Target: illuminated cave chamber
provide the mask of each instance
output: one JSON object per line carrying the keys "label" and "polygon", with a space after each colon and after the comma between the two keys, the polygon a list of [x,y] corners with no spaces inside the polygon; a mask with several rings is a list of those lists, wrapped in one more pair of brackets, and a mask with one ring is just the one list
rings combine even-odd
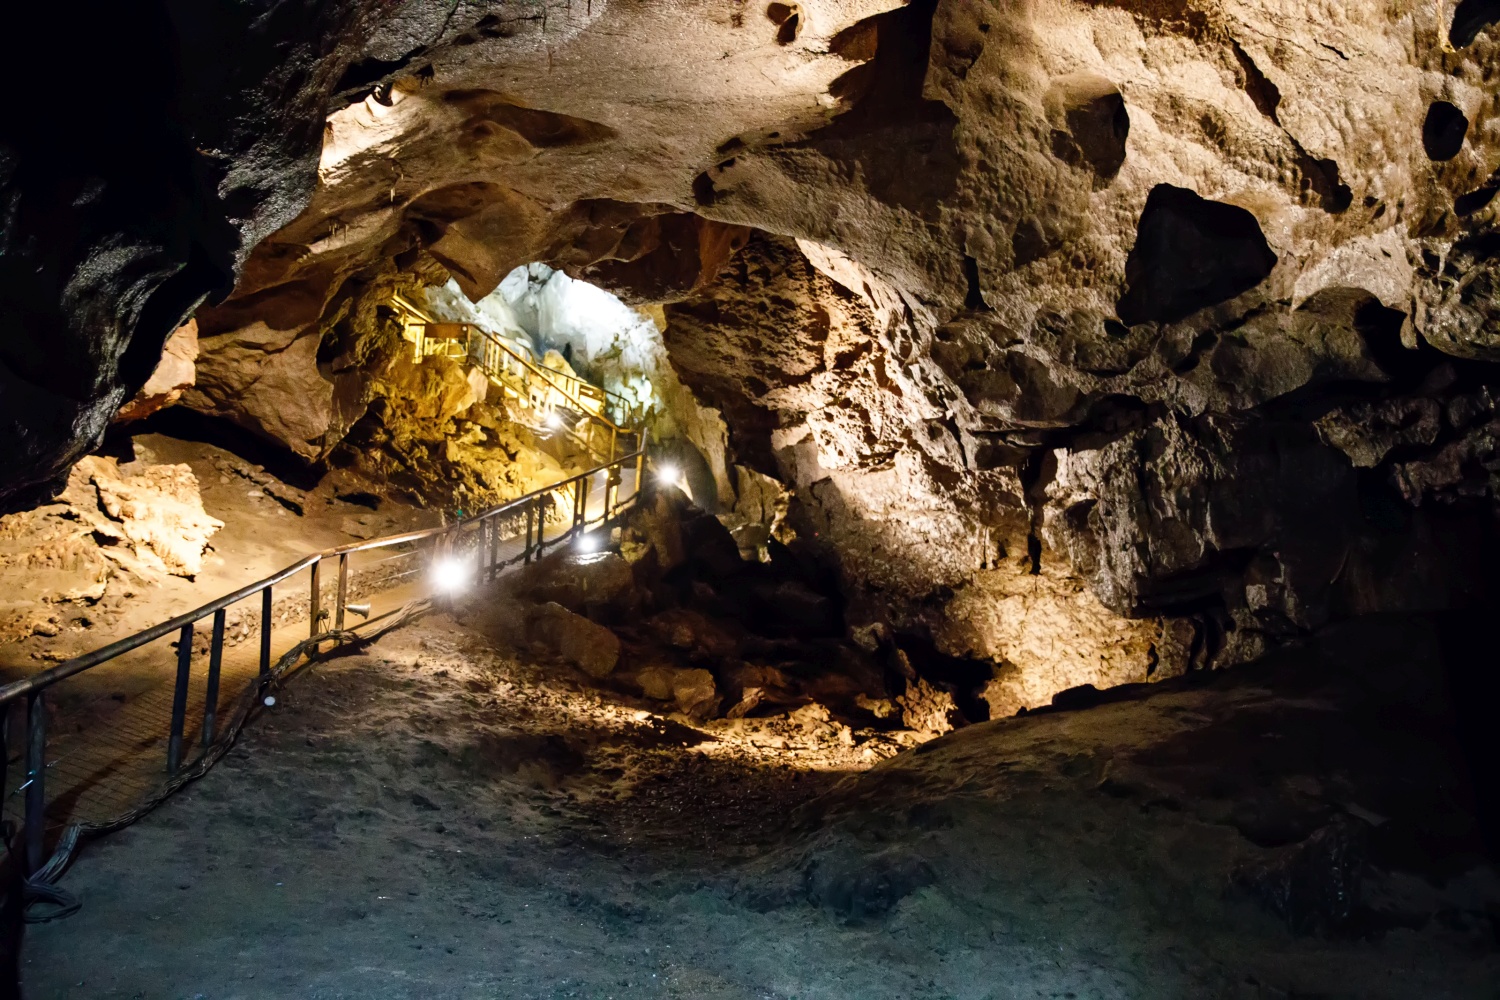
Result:
{"label": "illuminated cave chamber", "polygon": [[[773,478],[736,462],[729,448],[727,430],[718,412],[701,404],[697,396],[680,382],[664,341],[668,310],[657,304],[628,305],[610,291],[538,262],[513,269],[488,296],[472,302],[453,279],[412,293],[429,315],[450,324],[470,324],[504,341],[506,349],[545,369],[580,378],[604,394],[596,411],[641,434],[628,440],[651,447],[657,463],[681,474],[672,478],[700,506],[716,514],[730,530],[748,558],[767,559],[766,544],[774,537],[791,538],[786,522],[788,494]],[[547,405],[533,406],[496,382],[500,397],[516,402],[522,418],[547,432]],[[444,348],[434,343],[426,350],[441,354]]]}
{"label": "illuminated cave chamber", "polygon": [[[490,332],[523,361],[620,396],[692,492],[645,505],[597,567],[613,605],[560,580],[535,592],[537,642],[587,634],[619,660],[588,658],[586,686],[722,733],[775,718],[814,743],[977,725],[850,784],[871,812],[864,848],[817,849],[723,907],[809,898],[850,918],[899,883],[924,887],[887,904],[901,934],[951,919],[952,934],[908,940],[963,979],[929,986],[935,997],[998,989],[1040,994],[1491,996],[1493,986],[1433,987],[1463,963],[1442,941],[1494,942],[1494,905],[1429,903],[1370,922],[1354,902],[1363,858],[1390,876],[1363,900],[1376,908],[1428,877],[1448,878],[1481,827],[1500,845],[1500,810],[1463,800],[1460,763],[1494,799],[1492,615],[1500,594],[1500,44],[1496,1],[1322,5],[1280,0],[978,3],[971,0],[817,0],[753,4],[523,0],[166,3],[12,7],[23,58],[66,40],[71,59],[13,77],[36,82],[0,123],[0,491],[0,560],[165,565],[163,587],[184,587],[196,564],[156,549],[156,526],[113,517],[126,493],[193,496],[174,476],[85,457],[165,353],[193,363],[149,394],[244,433],[304,471],[359,479],[358,489],[293,491],[240,458],[199,464],[204,513],[182,511],[209,574],[235,542],[331,545],[397,508],[429,522],[521,495],[598,463],[582,384],[572,405],[479,371]],[[1323,907],[1341,968],[1311,979],[1251,971],[1237,948],[1220,953],[1206,978],[1172,987],[1180,934],[1238,936],[1250,925],[1223,911],[1225,885],[1245,885],[1295,932]],[[1098,969],[1154,953],[1134,981],[994,982],[993,969]],[[744,995],[884,994],[843,986],[736,981]],[[124,82],[129,94],[83,128],[58,129]],[[28,638],[54,657],[78,613]],[[1416,956],[1434,979],[1370,984]],[[1043,935],[1037,918],[1068,890],[1080,900]],[[943,873],[886,852],[907,836]],[[22,522],[63,544],[43,549],[7,531]],[[1078,834],[1043,859],[1015,845]],[[716,798],[698,797],[668,819],[693,823]],[[733,815],[783,815],[773,796]],[[762,959],[783,952],[741,932]],[[392,500],[376,512],[339,496]]]}

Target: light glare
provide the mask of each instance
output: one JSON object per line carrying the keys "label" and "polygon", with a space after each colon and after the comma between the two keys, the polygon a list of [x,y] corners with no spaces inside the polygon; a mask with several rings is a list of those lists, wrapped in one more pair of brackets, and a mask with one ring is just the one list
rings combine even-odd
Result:
{"label": "light glare", "polygon": [[450,557],[446,557],[434,563],[431,572],[432,585],[438,590],[451,594],[460,592],[468,586],[470,565],[465,561]]}

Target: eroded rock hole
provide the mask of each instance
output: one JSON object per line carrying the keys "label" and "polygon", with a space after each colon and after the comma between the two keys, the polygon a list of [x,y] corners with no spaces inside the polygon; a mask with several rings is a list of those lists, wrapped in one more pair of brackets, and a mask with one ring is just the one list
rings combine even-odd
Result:
{"label": "eroded rock hole", "polygon": [[1500,0],[1461,0],[1454,11],[1449,33],[1451,44],[1460,47],[1471,45],[1480,33],[1500,21]]}
{"label": "eroded rock hole", "polygon": [[1125,160],[1130,121],[1123,96],[1115,85],[1104,78],[1085,74],[1078,74],[1054,80],[1045,98],[1049,119],[1053,125],[1052,150],[1054,155],[1068,163],[1091,170],[1105,183],[1114,178]]}
{"label": "eroded rock hole", "polygon": [[1444,100],[1437,100],[1430,105],[1422,126],[1422,144],[1429,159],[1439,162],[1453,159],[1461,151],[1469,126],[1468,118],[1454,105]]}
{"label": "eroded rock hole", "polygon": [[782,45],[788,45],[795,41],[800,30],[801,14],[799,5],[779,2],[772,2],[767,9],[767,17],[778,27],[777,42]]}
{"label": "eroded rock hole", "polygon": [[1128,325],[1144,322],[1173,322],[1207,307],[1235,297],[1263,282],[1277,263],[1254,215],[1240,207],[1204,199],[1192,191],[1164,184],[1152,188],[1137,226],[1137,239],[1126,261],[1126,289],[1117,306],[1119,319]]}
{"label": "eroded rock hole", "polygon": [[984,310],[988,308],[983,292],[978,262],[974,257],[966,255],[963,260],[963,268],[967,289],[965,303],[965,307],[972,310]]}

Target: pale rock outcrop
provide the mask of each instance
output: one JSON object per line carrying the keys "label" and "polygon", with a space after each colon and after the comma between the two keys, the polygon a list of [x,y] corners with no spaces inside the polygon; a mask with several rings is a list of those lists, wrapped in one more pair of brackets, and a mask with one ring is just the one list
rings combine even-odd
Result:
{"label": "pale rock outcrop", "polygon": [[199,352],[196,320],[190,320],[172,333],[166,342],[161,360],[147,382],[117,414],[116,421],[123,422],[142,419],[177,402],[186,390],[195,385],[195,365]]}
{"label": "pale rock outcrop", "polygon": [[99,537],[121,543],[135,561],[127,568],[192,578],[200,571],[209,539],[224,523],[204,512],[196,478],[188,465],[152,465],[126,472],[112,459],[90,455],[77,465],[62,498]]}
{"label": "pale rock outcrop", "polygon": [[56,635],[54,606],[70,604],[90,605],[99,601],[117,578],[135,584],[155,582],[168,574],[193,579],[202,569],[209,542],[224,523],[204,512],[196,478],[187,465],[119,464],[111,458],[90,455],[74,466],[65,489],[51,504],[0,518],[0,609],[0,637],[12,639],[34,634]]}

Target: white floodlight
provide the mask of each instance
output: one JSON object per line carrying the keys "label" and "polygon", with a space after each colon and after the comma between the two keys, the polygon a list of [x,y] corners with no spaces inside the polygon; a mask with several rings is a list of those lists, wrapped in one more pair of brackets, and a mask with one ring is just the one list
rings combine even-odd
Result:
{"label": "white floodlight", "polygon": [[448,594],[453,594],[463,591],[468,585],[472,568],[470,562],[450,557],[446,557],[436,561],[431,568],[431,581],[435,589]]}

